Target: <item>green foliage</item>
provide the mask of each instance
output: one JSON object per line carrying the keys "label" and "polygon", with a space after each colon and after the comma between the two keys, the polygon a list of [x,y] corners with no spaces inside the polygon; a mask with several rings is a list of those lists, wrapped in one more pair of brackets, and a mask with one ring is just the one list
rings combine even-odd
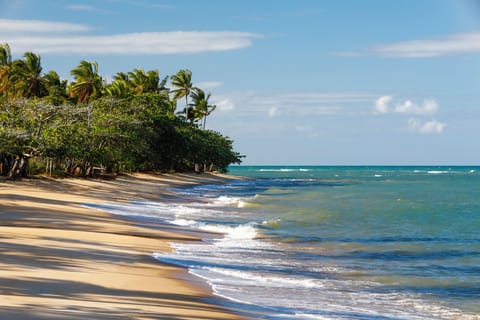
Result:
{"label": "green foliage", "polygon": [[[181,70],[171,78],[172,91],[166,88],[168,76],[160,81],[159,70],[147,71],[136,69],[129,73],[118,72],[111,83],[106,85],[98,72],[97,62],[81,61],[79,65],[71,71],[75,81],[69,84],[54,71],[42,74],[40,56],[28,52],[19,60],[12,61],[9,44],[0,45],[0,174],[6,176],[25,175],[30,158],[29,173],[54,172],[62,171],[66,174],[88,175],[93,173],[95,167],[100,167],[109,172],[154,170],[171,171],[215,170],[225,172],[229,164],[241,162],[242,156],[233,150],[233,142],[219,133],[205,129],[205,118],[216,108],[208,103],[211,94],[192,86],[190,70]],[[185,98],[185,108],[180,117],[175,115],[178,98]],[[194,124],[203,118],[203,129]],[[191,94],[193,103],[188,105],[188,98]]]}

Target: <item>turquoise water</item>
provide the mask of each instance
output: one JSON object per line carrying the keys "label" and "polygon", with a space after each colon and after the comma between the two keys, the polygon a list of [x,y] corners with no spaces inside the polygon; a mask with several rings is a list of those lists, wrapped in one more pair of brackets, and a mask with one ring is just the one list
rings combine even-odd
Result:
{"label": "turquoise water", "polygon": [[187,267],[191,273],[204,279],[211,285],[215,293],[257,319],[480,319],[480,167],[273,167],[241,166],[231,168],[230,173],[251,178],[222,185],[200,186],[184,190],[176,190],[190,201],[179,203],[134,203],[127,211],[186,227],[222,233],[206,236],[203,243],[174,243],[174,253],[153,254],[158,260]]}
{"label": "turquoise water", "polygon": [[376,293],[398,293],[424,300],[426,305],[436,305],[459,310],[455,317],[472,315],[480,318],[480,171],[473,167],[234,167],[230,173],[260,179],[278,179],[284,182],[291,181],[292,185],[268,188],[259,194],[249,205],[265,216],[273,215],[262,231],[275,241],[288,242],[292,250],[304,255],[305,259],[316,259],[320,264],[325,263],[333,265],[342,271],[335,277],[348,281],[374,283]]}

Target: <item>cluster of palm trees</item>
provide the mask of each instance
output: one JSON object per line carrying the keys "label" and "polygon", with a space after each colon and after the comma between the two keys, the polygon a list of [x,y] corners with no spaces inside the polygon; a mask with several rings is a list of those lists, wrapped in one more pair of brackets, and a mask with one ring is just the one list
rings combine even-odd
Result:
{"label": "cluster of palm trees", "polygon": [[[13,60],[9,44],[0,44],[0,97],[4,97],[8,105],[9,100],[15,98],[36,98],[49,97],[58,104],[68,101],[80,104],[89,102],[104,96],[122,99],[145,94],[155,94],[163,96],[170,116],[176,115],[194,123],[199,123],[205,129],[206,119],[217,107],[209,103],[211,93],[206,93],[192,84],[192,72],[187,69],[181,70],[171,77],[167,76],[161,79],[158,70],[145,71],[141,69],[135,69],[129,73],[119,72],[113,77],[113,81],[109,84],[99,73],[97,62],[81,61],[79,65],[71,71],[74,81],[70,83],[66,80],[61,80],[57,72],[51,71],[44,73],[41,64],[41,59],[39,55],[31,52],[26,52],[21,59]],[[176,114],[177,100],[185,98],[184,108]],[[169,78],[172,89],[166,88]]]}

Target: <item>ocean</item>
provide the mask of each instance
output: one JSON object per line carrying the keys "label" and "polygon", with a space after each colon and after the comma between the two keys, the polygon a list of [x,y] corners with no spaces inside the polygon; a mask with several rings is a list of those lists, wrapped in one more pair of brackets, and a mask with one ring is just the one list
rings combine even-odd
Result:
{"label": "ocean", "polygon": [[221,185],[205,185],[176,190],[183,200],[169,202],[135,201],[129,204],[111,204],[104,207],[112,213],[170,223],[189,229],[208,231],[202,242],[172,243],[174,251],[170,253],[151,253],[157,260],[188,268],[190,273],[204,280],[222,300],[224,304],[259,319],[480,319],[480,167],[459,167],[273,166],[235,166],[230,168],[231,174],[250,178]]}

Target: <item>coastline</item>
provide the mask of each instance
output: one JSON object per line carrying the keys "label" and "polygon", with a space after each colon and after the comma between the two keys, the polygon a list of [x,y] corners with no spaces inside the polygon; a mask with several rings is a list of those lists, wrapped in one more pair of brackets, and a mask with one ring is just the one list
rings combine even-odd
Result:
{"label": "coastline", "polygon": [[152,257],[152,252],[170,252],[169,241],[200,241],[194,234],[182,233],[180,227],[150,228],[115,217],[104,211],[88,208],[82,205],[141,200],[167,201],[177,196],[166,188],[180,188],[202,184],[222,183],[239,178],[220,174],[132,174],[123,176],[111,181],[96,180],[39,178],[0,183],[0,244],[0,318],[5,319],[86,319],[245,319],[243,317],[212,303],[215,299],[210,289],[195,279],[183,268],[160,263]]}

